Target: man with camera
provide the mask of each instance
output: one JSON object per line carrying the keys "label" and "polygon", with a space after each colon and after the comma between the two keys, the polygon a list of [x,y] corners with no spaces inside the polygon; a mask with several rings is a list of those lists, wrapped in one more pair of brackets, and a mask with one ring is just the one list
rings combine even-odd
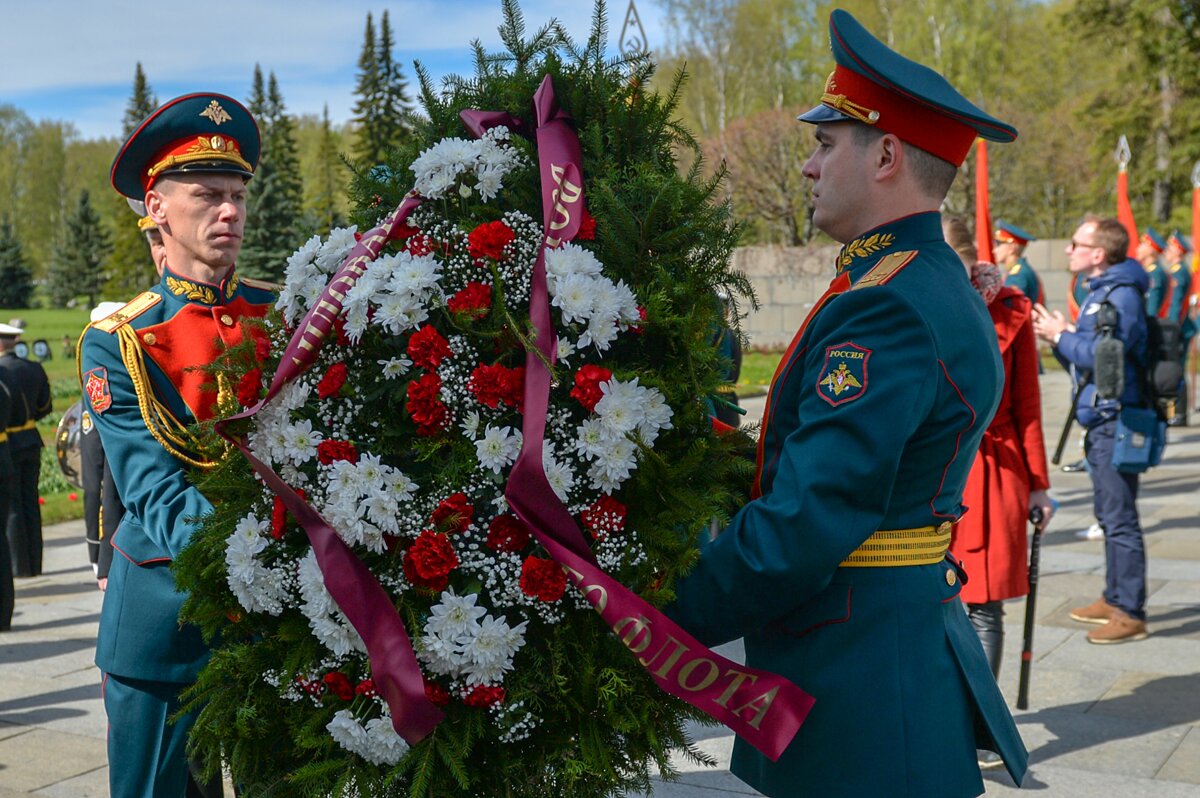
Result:
{"label": "man with camera", "polygon": [[1087,278],[1088,293],[1074,326],[1060,314],[1037,304],[1034,310],[1034,329],[1037,336],[1053,345],[1055,355],[1076,379],[1075,417],[1086,430],[1085,453],[1093,485],[1095,514],[1104,532],[1106,561],[1106,586],[1102,597],[1086,607],[1074,608],[1069,615],[1076,621],[1100,625],[1086,635],[1090,643],[1111,644],[1145,639],[1148,634],[1145,621],[1146,579],[1145,545],[1136,505],[1139,474],[1113,460],[1119,449],[1118,434],[1122,411],[1147,406],[1142,375],[1146,363],[1147,325],[1143,299],[1148,285],[1148,275],[1137,261],[1127,258],[1129,235],[1118,219],[1088,216],[1076,230],[1067,249],[1070,272]]}

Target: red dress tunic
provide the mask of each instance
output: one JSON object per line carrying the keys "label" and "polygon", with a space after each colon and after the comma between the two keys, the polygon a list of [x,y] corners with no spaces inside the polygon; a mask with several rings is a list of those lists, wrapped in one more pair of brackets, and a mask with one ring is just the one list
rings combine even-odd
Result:
{"label": "red dress tunic", "polygon": [[1006,378],[1000,404],[982,441],[966,483],[963,501],[968,510],[953,530],[950,552],[962,562],[969,578],[960,595],[965,603],[976,604],[1022,596],[1028,593],[1027,533],[1030,492],[1049,488],[1048,472],[1042,428],[1037,346],[1032,327],[1030,302],[1016,288],[1003,287],[988,307],[994,323]]}

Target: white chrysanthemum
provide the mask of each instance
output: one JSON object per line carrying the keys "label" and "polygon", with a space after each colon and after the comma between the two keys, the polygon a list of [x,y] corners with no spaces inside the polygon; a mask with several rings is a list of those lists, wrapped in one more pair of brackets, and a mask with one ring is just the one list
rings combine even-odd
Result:
{"label": "white chrysanthemum", "polygon": [[548,439],[543,441],[543,469],[548,482],[559,500],[566,503],[568,499],[570,490],[574,487],[575,481],[574,473],[568,464],[561,463],[556,459],[552,444]]}
{"label": "white chrysanthemum", "polygon": [[460,426],[465,436],[469,438],[475,438],[481,421],[480,415],[476,410],[471,410],[464,413]]}
{"label": "white chrysanthemum", "polygon": [[398,376],[405,374],[412,365],[412,361],[404,355],[376,361],[382,370],[382,376],[386,379],[393,379]]}
{"label": "white chrysanthemum", "polygon": [[352,226],[348,228],[337,228],[331,231],[316,257],[315,262],[318,269],[327,274],[331,274],[339,268],[342,262],[357,243],[355,235],[358,226]]}
{"label": "white chrysanthemum", "polygon": [[344,749],[376,765],[396,765],[409,750],[409,745],[395,732],[388,714],[384,714],[366,721],[365,725],[360,724],[351,711],[344,709],[338,711],[325,727],[331,737]]}
{"label": "white chrysanthemum", "polygon": [[468,687],[483,684],[497,684],[502,680],[505,672],[512,669],[513,658],[524,643],[524,634],[527,622],[523,621],[515,627],[509,627],[504,617],[487,616],[479,623],[474,635],[464,644],[464,652],[470,660],[466,675]]}
{"label": "white chrysanthemum", "polygon": [[648,388],[643,395],[643,403],[642,408],[643,416],[642,420],[638,425],[638,433],[647,445],[652,445],[656,439],[659,431],[672,428],[671,420],[673,416],[673,412],[663,396],[657,389]]}
{"label": "white chrysanthemum", "polygon": [[569,359],[576,351],[575,347],[567,338],[559,336],[557,340],[557,361],[565,365],[569,365]]}
{"label": "white chrysanthemum", "polygon": [[603,421],[605,425],[617,435],[624,435],[633,431],[643,419],[645,415],[645,389],[638,385],[638,377],[628,382],[623,382],[614,378],[600,383],[602,396],[593,410]]}
{"label": "white chrysanthemum", "polygon": [[417,484],[401,471],[395,468],[389,468],[383,479],[384,489],[398,502],[407,502],[412,500],[414,493],[418,488]]}
{"label": "white chrysanthemum", "polygon": [[558,280],[556,288],[553,292],[552,305],[559,308],[564,323],[585,322],[591,317],[593,308],[593,299],[597,286],[597,280],[590,276],[579,274],[570,274]]}
{"label": "white chrysanthemum", "polygon": [[512,463],[520,452],[522,438],[521,433],[507,426],[499,428],[488,425],[485,429],[483,437],[475,441],[477,456],[482,467],[497,473]]}
{"label": "white chrysanthemum", "polygon": [[637,298],[631,288],[622,281],[616,281],[613,290],[618,317],[623,329],[640,324],[642,320],[639,309]]}
{"label": "white chrysanthemum", "polygon": [[611,315],[602,313],[595,313],[589,318],[585,331],[580,335],[579,342],[580,347],[593,346],[600,352],[606,351],[616,339],[619,329],[615,317]]}
{"label": "white chrysanthemum", "polygon": [[463,636],[473,634],[480,618],[486,615],[485,608],[477,606],[478,595],[473,593],[460,596],[452,589],[442,592],[438,602],[430,608],[430,615],[424,627],[425,634],[435,635],[450,640],[457,640]]}
{"label": "white chrysanthemum", "polygon": [[[311,391],[311,385],[307,379],[296,379],[286,384],[272,401],[264,409],[278,403],[279,411],[287,411],[299,409],[305,405]],[[256,418],[261,420],[264,413],[261,409]]]}
{"label": "white chrysanthemum", "polygon": [[311,549],[300,561],[297,576],[302,603],[300,609],[309,622],[310,628],[319,641],[336,656],[341,657],[355,651],[366,653],[365,645],[359,635],[347,621],[325,586],[323,575],[316,560],[315,554]]}
{"label": "white chrysanthemum", "polygon": [[284,426],[281,430],[284,459],[298,465],[308,462],[316,456],[317,446],[323,441],[323,436],[319,431],[315,431],[310,420],[304,419]]}
{"label": "white chrysanthemum", "polygon": [[625,481],[636,467],[638,451],[634,443],[626,438],[613,440],[607,450],[599,454],[589,468],[588,473],[592,487],[610,494]]}
{"label": "white chrysanthemum", "polygon": [[567,242],[560,247],[547,251],[545,255],[545,262],[548,285],[553,293],[558,280],[573,275],[596,276],[602,273],[602,265],[591,252],[576,244]]}
{"label": "white chrysanthemum", "polygon": [[588,458],[594,458],[608,449],[611,440],[615,437],[615,433],[598,417],[592,417],[585,420],[577,429],[577,437],[575,443],[576,451]]}

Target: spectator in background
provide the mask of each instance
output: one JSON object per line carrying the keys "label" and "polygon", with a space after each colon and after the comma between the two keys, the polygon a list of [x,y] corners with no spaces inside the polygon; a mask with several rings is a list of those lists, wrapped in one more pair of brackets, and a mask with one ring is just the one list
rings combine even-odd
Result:
{"label": "spectator in background", "polygon": [[[8,439],[6,430],[14,396],[14,392],[0,374],[0,519],[7,520],[9,503],[10,483],[12,464]],[[15,602],[15,588],[13,578],[12,557],[7,540],[0,540],[0,632],[7,631],[11,628]],[[0,333],[6,329],[17,330],[6,325],[0,325]]]}
{"label": "spectator in background", "polygon": [[40,364],[18,357],[14,350],[21,333],[21,327],[5,325],[0,328],[0,378],[9,386],[12,393],[12,405],[7,428],[8,441],[13,468],[9,481],[9,510],[6,523],[7,538],[11,550],[13,574],[19,577],[38,576],[42,571],[42,533],[38,491],[42,440],[35,423],[50,413],[52,406],[48,377]]}
{"label": "spectator in background", "polygon": [[1025,249],[1029,243],[1036,240],[1031,234],[1014,224],[998,219],[994,235],[994,255],[997,266],[1004,272],[1003,282],[1005,286],[1016,288],[1028,298],[1031,304],[1045,302],[1042,280],[1024,256]]}
{"label": "spectator in background", "polygon": [[[1039,526],[1044,529],[1054,511],[1048,493],[1048,472],[1042,428],[1037,346],[1031,319],[1032,305],[1019,289],[1005,285],[1001,271],[994,263],[978,262],[972,235],[963,220],[949,216],[942,221],[947,242],[959,254],[992,319],[1004,368],[1004,383],[999,407],[983,438],[966,483],[963,502],[969,509],[953,528],[950,551],[961,562],[968,576],[961,595],[994,675],[998,678],[1002,660],[1004,600],[1028,594],[1028,578],[1026,525],[1031,509],[1037,507],[1043,516]],[[999,767],[1003,762],[991,752],[982,752],[979,763],[984,768]]]}

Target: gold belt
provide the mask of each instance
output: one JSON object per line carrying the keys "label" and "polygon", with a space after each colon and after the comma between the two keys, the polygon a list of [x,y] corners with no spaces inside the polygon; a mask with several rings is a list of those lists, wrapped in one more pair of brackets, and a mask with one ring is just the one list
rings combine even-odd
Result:
{"label": "gold belt", "polygon": [[0,443],[5,443],[8,439],[8,435],[6,431],[0,431]]}
{"label": "gold belt", "polygon": [[895,567],[937,564],[943,560],[949,547],[952,525],[948,520],[939,525],[910,529],[876,531],[841,563],[840,567]]}
{"label": "gold belt", "polygon": [[31,430],[36,428],[36,420],[31,419],[20,425],[7,428],[7,433],[11,433],[23,431]]}

